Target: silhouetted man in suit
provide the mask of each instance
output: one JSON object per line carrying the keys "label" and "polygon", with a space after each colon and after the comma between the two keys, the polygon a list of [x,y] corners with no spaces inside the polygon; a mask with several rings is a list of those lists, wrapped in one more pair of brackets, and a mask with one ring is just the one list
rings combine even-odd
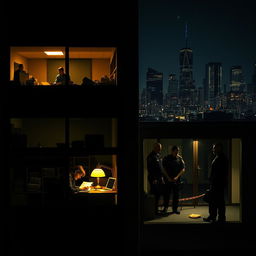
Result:
{"label": "silhouetted man in suit", "polygon": [[18,67],[18,68],[14,73],[14,80],[16,84],[20,85],[20,73],[23,72],[24,72],[24,68],[23,64],[19,64]]}
{"label": "silhouetted man in suit", "polygon": [[209,216],[208,218],[204,218],[204,221],[211,222],[215,222],[218,214],[218,222],[224,222],[226,221],[225,210],[225,200],[224,196],[226,185],[227,187],[228,167],[228,161],[226,157],[223,152],[223,146],[221,143],[217,143],[213,145],[213,153],[215,157],[212,162],[211,168],[210,181],[210,187],[211,197],[209,203]]}
{"label": "silhouetted man in suit", "polygon": [[161,196],[164,192],[164,176],[162,172],[162,165],[161,160],[162,162],[161,155],[162,145],[159,143],[155,143],[152,151],[147,157],[147,158],[148,180],[150,184],[150,191],[154,196],[155,194],[155,214],[158,214],[158,208],[159,200]]}

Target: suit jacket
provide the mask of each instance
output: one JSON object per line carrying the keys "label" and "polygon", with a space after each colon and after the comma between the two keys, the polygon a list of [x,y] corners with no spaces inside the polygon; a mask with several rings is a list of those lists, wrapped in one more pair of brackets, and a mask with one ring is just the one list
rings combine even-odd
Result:
{"label": "suit jacket", "polygon": [[217,155],[212,162],[211,168],[210,181],[210,182],[212,189],[223,189],[227,186],[228,180],[228,161],[225,155],[223,153],[218,155]]}

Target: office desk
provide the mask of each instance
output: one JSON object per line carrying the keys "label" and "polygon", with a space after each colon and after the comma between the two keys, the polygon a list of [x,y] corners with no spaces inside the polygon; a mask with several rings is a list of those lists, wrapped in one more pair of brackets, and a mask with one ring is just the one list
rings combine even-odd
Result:
{"label": "office desk", "polygon": [[97,194],[101,193],[106,194],[115,194],[118,192],[115,190],[105,190],[103,191],[99,189],[100,190],[92,188],[91,189],[88,193],[91,194],[95,194],[93,193]]}
{"label": "office desk", "polygon": [[91,188],[91,190],[87,192],[85,192],[81,191],[75,194],[81,201],[85,201],[87,205],[116,205],[117,203],[117,191],[115,190],[104,190],[106,191],[97,190],[93,188]]}

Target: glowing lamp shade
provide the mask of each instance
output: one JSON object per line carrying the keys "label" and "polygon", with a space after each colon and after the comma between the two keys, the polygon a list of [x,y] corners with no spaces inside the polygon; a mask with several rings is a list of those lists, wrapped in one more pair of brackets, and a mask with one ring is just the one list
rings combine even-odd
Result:
{"label": "glowing lamp shade", "polygon": [[98,168],[97,168],[93,170],[91,174],[91,177],[96,177],[97,179],[97,186],[95,188],[97,189],[102,187],[99,185],[99,178],[101,177],[105,177],[105,174],[103,170]]}
{"label": "glowing lamp shade", "polygon": [[60,56],[65,54],[61,51],[44,51],[45,54],[51,56]]}

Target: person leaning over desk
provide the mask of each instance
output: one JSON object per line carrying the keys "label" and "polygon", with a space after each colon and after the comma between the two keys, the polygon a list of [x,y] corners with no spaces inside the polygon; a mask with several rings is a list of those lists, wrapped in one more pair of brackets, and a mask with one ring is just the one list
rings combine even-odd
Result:
{"label": "person leaning over desk", "polygon": [[76,181],[80,179],[86,175],[86,173],[82,165],[78,165],[72,168],[71,169],[69,175],[69,185],[71,192],[76,193],[82,190],[88,189],[87,188],[87,187],[82,188],[78,188],[80,187],[76,185]]}

